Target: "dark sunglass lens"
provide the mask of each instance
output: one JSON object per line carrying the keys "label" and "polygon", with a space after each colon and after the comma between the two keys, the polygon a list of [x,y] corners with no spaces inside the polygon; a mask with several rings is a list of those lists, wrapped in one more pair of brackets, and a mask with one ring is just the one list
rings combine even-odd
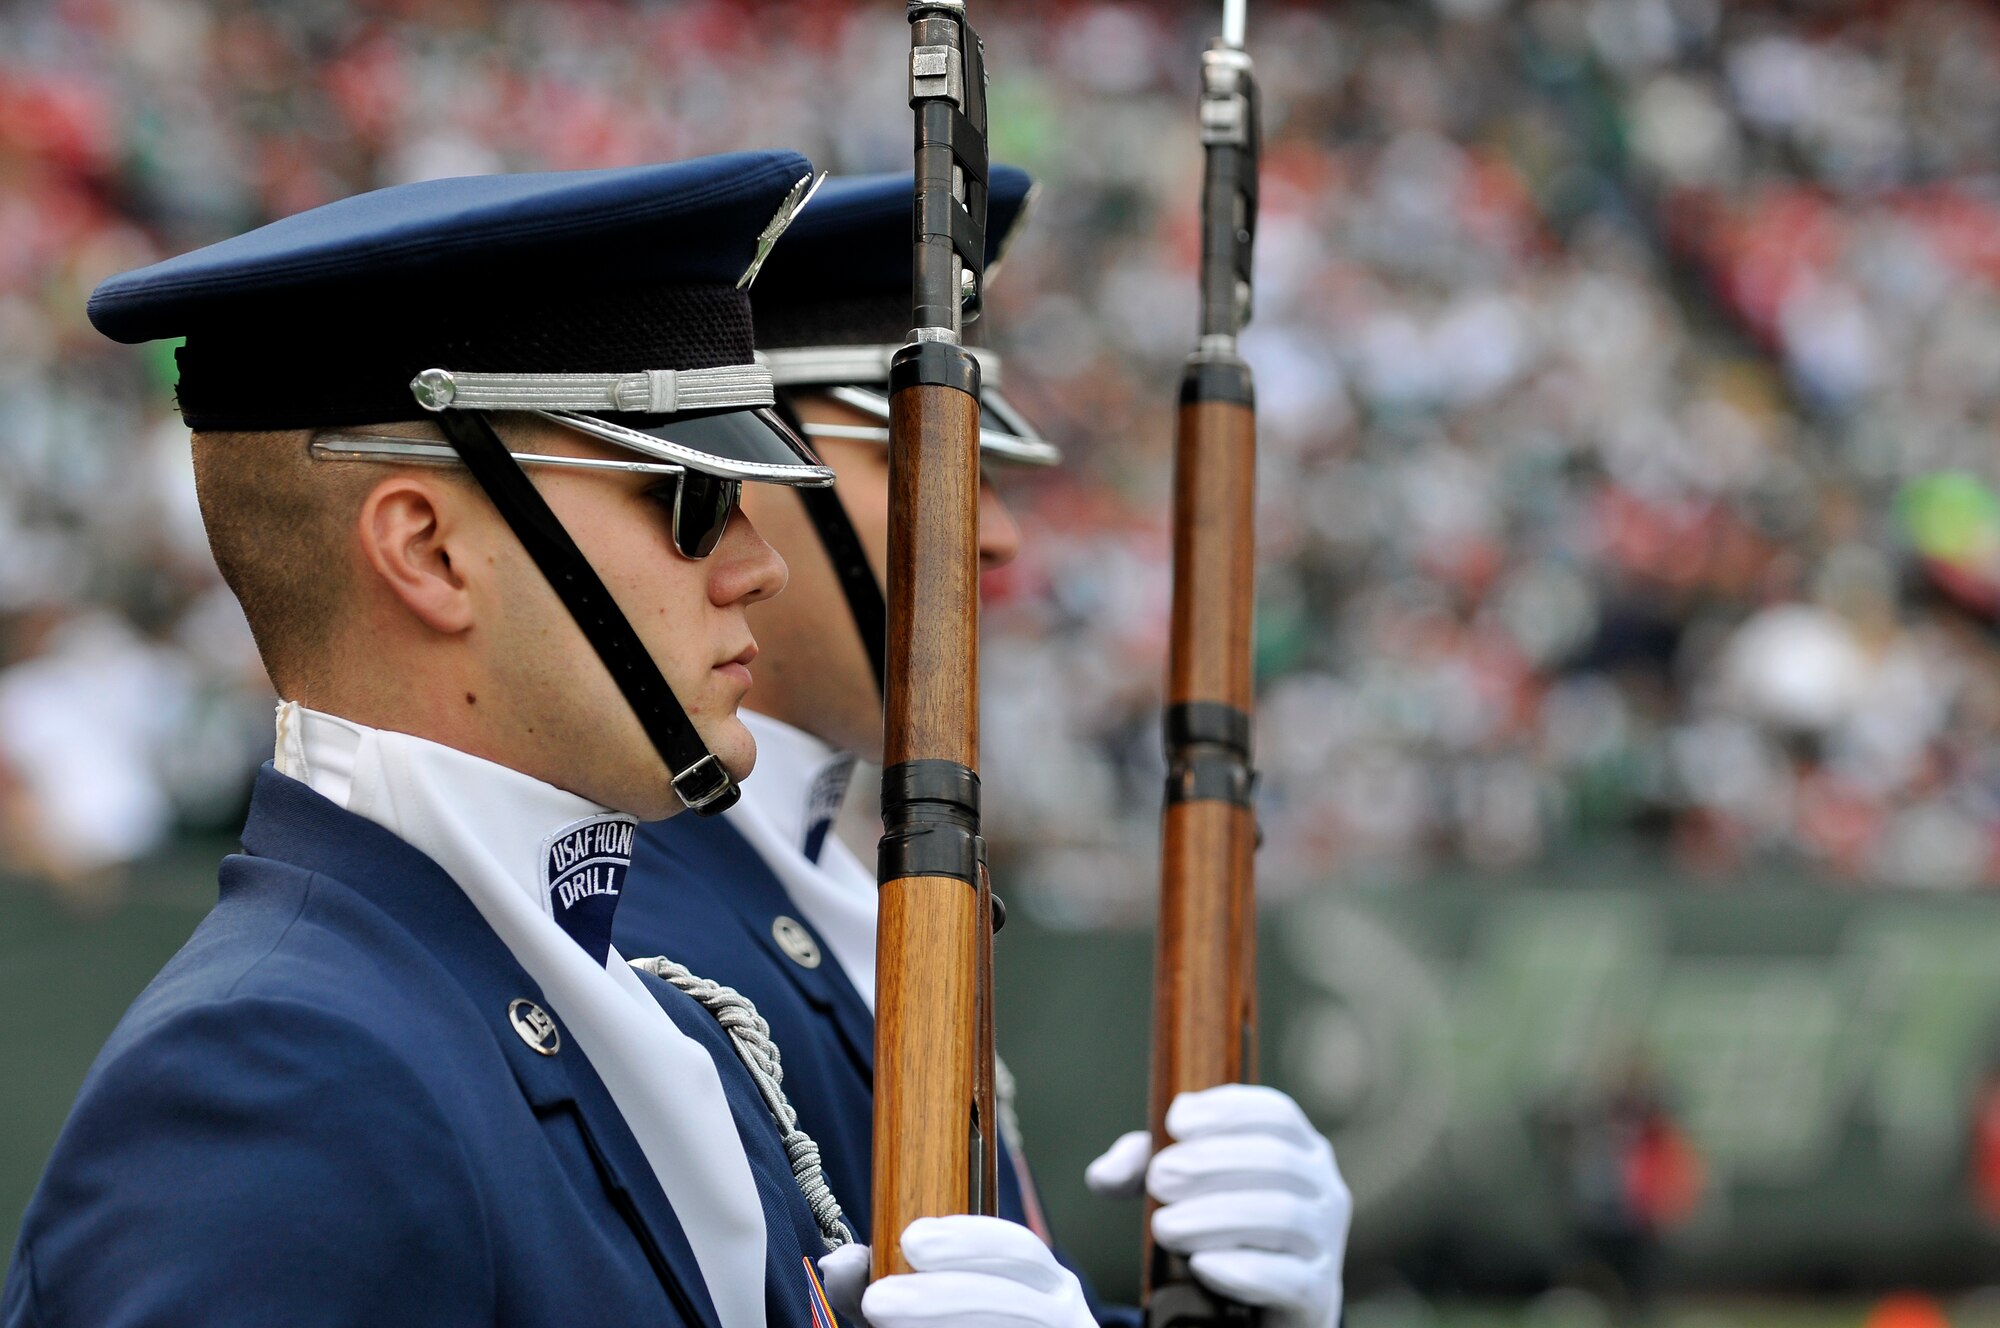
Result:
{"label": "dark sunglass lens", "polygon": [[685,556],[695,559],[704,558],[713,552],[738,501],[741,483],[690,470],[681,477],[675,508],[674,535],[676,546]]}

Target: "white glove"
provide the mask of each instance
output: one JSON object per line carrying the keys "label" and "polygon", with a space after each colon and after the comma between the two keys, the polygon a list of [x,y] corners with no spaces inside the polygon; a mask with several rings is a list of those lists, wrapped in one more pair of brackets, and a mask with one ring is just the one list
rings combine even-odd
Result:
{"label": "white glove", "polygon": [[915,1220],[904,1231],[900,1243],[903,1256],[915,1271],[867,1284],[868,1248],[851,1245],[823,1256],[819,1263],[823,1285],[838,1317],[876,1328],[1097,1328],[1077,1279],[1028,1228],[995,1217],[953,1216]]}
{"label": "white glove", "polygon": [[1153,1156],[1147,1132],[1126,1133],[1085,1170],[1086,1186],[1102,1197],[1136,1197],[1142,1188],[1161,1205],[1153,1215],[1152,1234],[1159,1246],[1187,1256],[1195,1278],[1212,1291],[1241,1303],[1265,1307],[1270,1328],[1330,1328],[1338,1322],[1343,1300],[1342,1266],[1353,1204],[1330,1147],[1289,1096],[1268,1087],[1235,1084],[1179,1095],[1167,1111],[1166,1130],[1175,1142]]}
{"label": "white glove", "polygon": [[842,1323],[863,1324],[860,1303],[867,1286],[870,1263],[870,1248],[865,1245],[851,1243],[821,1257],[818,1262],[821,1283],[831,1307]]}

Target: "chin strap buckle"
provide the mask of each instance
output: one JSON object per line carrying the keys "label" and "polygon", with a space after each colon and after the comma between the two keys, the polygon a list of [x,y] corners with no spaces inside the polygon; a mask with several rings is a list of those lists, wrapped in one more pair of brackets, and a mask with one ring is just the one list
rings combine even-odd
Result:
{"label": "chin strap buckle", "polygon": [[740,795],[738,787],[716,756],[711,753],[671,778],[674,790],[686,808],[698,814],[713,814],[733,805]]}

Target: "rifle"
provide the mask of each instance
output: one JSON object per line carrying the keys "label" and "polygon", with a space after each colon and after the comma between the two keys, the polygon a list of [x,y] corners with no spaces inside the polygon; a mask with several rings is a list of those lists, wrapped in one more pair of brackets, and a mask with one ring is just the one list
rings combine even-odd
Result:
{"label": "rifle", "polygon": [[[1167,1145],[1164,1116],[1177,1093],[1251,1079],[1255,1073],[1254,775],[1251,753],[1255,442],[1254,390],[1249,366],[1237,355],[1237,336],[1251,314],[1251,262],[1257,206],[1258,106],[1250,59],[1243,49],[1245,0],[1225,0],[1223,33],[1202,55],[1199,110],[1205,165],[1201,210],[1201,334],[1181,377],[1175,463],[1172,613],[1164,729],[1169,769],[1165,793],[1161,893],[1156,956],[1150,1123],[1156,1149]],[[1255,1311],[1214,1297],[1193,1281],[1185,1260],[1152,1246],[1149,1203],[1145,1270],[1147,1322],[1158,1327],[1254,1323]]]}
{"label": "rifle", "polygon": [[977,640],[978,628],[979,366],[961,341],[964,323],[977,316],[984,262],[987,184],[985,81],[980,42],[966,20],[964,0],[911,0],[910,104],[916,112],[914,297],[911,341],[893,356],[890,383],[890,496],[884,749],[873,1130],[873,1275],[908,1271],[898,1244],[904,1228],[917,1217],[992,1211],[996,1196],[990,984],[993,912],[979,827]]}

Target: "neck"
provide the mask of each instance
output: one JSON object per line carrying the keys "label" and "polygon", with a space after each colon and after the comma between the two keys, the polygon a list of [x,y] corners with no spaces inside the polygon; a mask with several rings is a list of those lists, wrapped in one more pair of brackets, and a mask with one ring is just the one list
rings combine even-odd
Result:
{"label": "neck", "polygon": [[279,688],[283,696],[304,709],[374,729],[422,739],[551,782],[548,763],[517,736],[541,726],[509,705],[510,691],[478,648],[476,631],[444,632],[417,621],[405,604],[382,589],[375,578],[361,577],[347,610],[347,621],[309,677]]}
{"label": "neck", "polygon": [[[447,667],[443,660],[421,659],[397,665],[387,671],[390,678],[425,678],[424,687],[399,684],[356,686],[330,681],[317,686],[285,689],[283,694],[303,711],[336,718],[369,729],[407,735],[519,771],[533,764],[494,739],[495,719],[505,719],[497,699],[501,691],[488,675]],[[358,679],[376,671],[351,668],[344,676]],[[443,682],[433,682],[440,674],[425,669],[443,669]]]}

